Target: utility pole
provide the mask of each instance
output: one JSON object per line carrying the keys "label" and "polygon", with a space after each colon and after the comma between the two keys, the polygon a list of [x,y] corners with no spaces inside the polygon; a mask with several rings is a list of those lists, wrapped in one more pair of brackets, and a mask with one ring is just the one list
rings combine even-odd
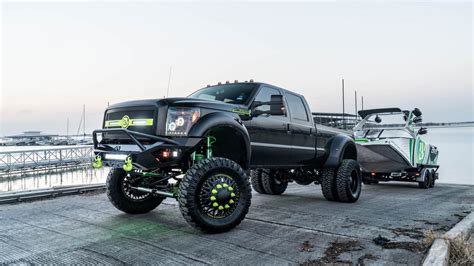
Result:
{"label": "utility pole", "polygon": [[364,98],[362,95],[361,100],[361,110],[364,110]]}
{"label": "utility pole", "polygon": [[85,134],[86,127],[86,123],[85,108],[85,103],[83,106],[83,139],[85,139],[85,138],[86,132]]}
{"label": "utility pole", "polygon": [[172,68],[170,65],[169,76],[167,90],[166,98],[168,98],[169,91],[170,87],[170,83],[172,70]]}
{"label": "utility pole", "polygon": [[68,139],[69,136],[69,118],[67,118],[67,134],[66,135]]}
{"label": "utility pole", "polygon": [[357,103],[357,92],[355,89],[355,115],[357,120],[357,110],[358,112]]}
{"label": "utility pole", "polygon": [[344,79],[342,79],[342,125],[345,130],[345,110],[344,93]]}

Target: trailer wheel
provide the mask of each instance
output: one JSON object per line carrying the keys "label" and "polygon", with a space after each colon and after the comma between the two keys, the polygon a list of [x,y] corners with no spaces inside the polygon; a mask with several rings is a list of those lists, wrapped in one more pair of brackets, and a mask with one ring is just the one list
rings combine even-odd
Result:
{"label": "trailer wheel", "polygon": [[286,189],[288,185],[288,182],[286,181],[279,180],[276,176],[276,172],[271,170],[266,169],[262,169],[261,172],[261,176],[262,184],[264,189],[267,194],[276,195],[281,195]]}
{"label": "trailer wheel", "polygon": [[337,201],[338,199],[335,180],[336,179],[335,174],[336,176],[336,172],[334,168],[324,168],[322,172],[321,183],[321,187],[323,195],[328,201]]}
{"label": "trailer wheel", "polygon": [[203,160],[193,165],[186,173],[180,183],[178,190],[178,201],[181,212],[185,219],[189,224],[206,232],[215,233],[228,231],[238,225],[245,217],[249,209],[251,201],[251,187],[247,176],[244,170],[238,164],[231,160],[224,158],[215,157]]}
{"label": "trailer wheel", "polygon": [[346,159],[342,161],[342,162],[337,171],[336,180],[336,188],[338,197],[340,202],[353,202],[357,201],[360,195],[361,191],[361,187],[362,179],[359,165],[357,161],[350,159]]}
{"label": "trailer wheel", "polygon": [[430,187],[431,181],[431,175],[428,169],[424,171],[423,181],[419,182],[418,181],[419,188],[424,189],[426,189]]}
{"label": "trailer wheel", "polygon": [[434,170],[432,171],[431,172],[431,179],[430,186],[428,187],[433,188],[435,186],[436,174]]}
{"label": "trailer wheel", "polygon": [[114,207],[126,213],[133,214],[141,214],[149,212],[159,206],[164,199],[164,197],[160,197],[147,193],[137,191],[130,188],[137,181],[133,181],[131,177],[121,168],[113,168],[109,173],[106,183],[107,195]]}
{"label": "trailer wheel", "polygon": [[250,178],[252,189],[261,194],[266,194],[266,193],[263,187],[261,175],[261,171],[260,169],[250,170]]}

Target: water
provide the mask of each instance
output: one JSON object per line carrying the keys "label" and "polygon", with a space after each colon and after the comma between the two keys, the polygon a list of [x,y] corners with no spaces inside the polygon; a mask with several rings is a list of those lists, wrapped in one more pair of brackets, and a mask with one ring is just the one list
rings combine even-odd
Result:
{"label": "water", "polygon": [[0,192],[17,191],[24,191],[29,190],[51,188],[53,187],[88,184],[96,184],[105,183],[105,182],[109,169],[105,168],[95,169],[89,166],[82,166],[80,167],[76,167],[66,171],[60,170],[43,171],[33,175],[17,176],[12,176],[0,178]]}
{"label": "water", "polygon": [[[443,183],[466,184],[474,185],[474,127],[449,127],[445,128],[429,128],[427,135],[423,136],[424,140],[438,147],[440,153],[438,162],[440,166],[439,170],[440,178],[438,182]],[[22,177],[9,177],[0,179],[0,192],[11,191],[17,191],[46,188],[58,186],[104,183],[109,170],[103,169],[96,170],[88,167],[86,168],[78,168],[67,171],[55,171]],[[38,147],[38,146],[22,147],[0,147],[0,151],[24,150],[28,150],[50,148],[60,148],[64,146]],[[73,146],[65,146],[66,147],[75,147]]]}
{"label": "water", "polygon": [[421,137],[429,143],[435,145],[439,151],[439,155],[438,164],[440,165],[439,172],[439,180],[436,181],[442,183],[467,184],[474,185],[474,127],[449,127],[445,128],[428,128],[428,134]]}

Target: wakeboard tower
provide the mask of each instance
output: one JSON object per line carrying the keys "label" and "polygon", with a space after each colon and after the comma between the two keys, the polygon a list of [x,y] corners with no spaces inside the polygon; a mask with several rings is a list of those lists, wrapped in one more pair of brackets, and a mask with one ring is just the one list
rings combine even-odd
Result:
{"label": "wakeboard tower", "polygon": [[363,174],[363,180],[364,184],[375,184],[381,181],[399,181],[418,182],[420,188],[430,188],[434,186],[435,180],[439,178],[437,171],[439,167],[437,163],[438,157],[438,149],[433,145],[429,144],[420,137],[427,133],[427,129],[418,125],[422,122],[422,112],[417,108],[411,111],[398,108],[382,108],[378,109],[362,110],[358,112],[362,119],[353,129],[354,138],[357,144],[358,158]]}

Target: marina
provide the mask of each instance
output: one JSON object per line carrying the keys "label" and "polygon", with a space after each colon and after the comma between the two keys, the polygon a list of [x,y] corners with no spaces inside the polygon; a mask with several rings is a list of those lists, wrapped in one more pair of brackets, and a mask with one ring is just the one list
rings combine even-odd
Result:
{"label": "marina", "polygon": [[39,171],[62,168],[67,169],[70,167],[85,164],[90,164],[91,159],[93,156],[93,146],[74,146],[72,147],[56,147],[29,149],[19,149],[0,151],[0,177],[10,175],[33,173]]}

